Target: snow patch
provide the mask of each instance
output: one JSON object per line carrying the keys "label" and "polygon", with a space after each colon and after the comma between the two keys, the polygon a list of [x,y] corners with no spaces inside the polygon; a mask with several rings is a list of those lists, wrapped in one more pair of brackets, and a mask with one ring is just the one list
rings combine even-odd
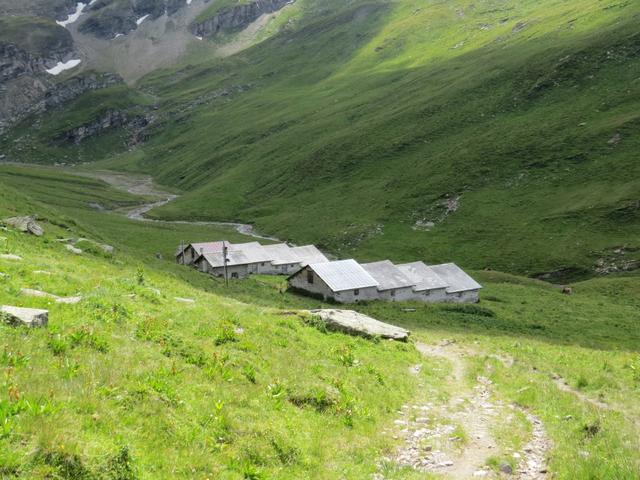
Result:
{"label": "snow patch", "polygon": [[81,59],[73,59],[66,62],[58,62],[58,64],[52,68],[45,71],[52,75],[57,75],[67,70],[71,69],[75,67],[81,63]]}
{"label": "snow patch", "polygon": [[115,39],[116,39],[122,36],[124,36],[124,34],[122,33],[118,33],[112,38]]}
{"label": "snow patch", "polygon": [[142,24],[149,16],[149,14],[147,14],[136,20],[136,23],[138,26]]}
{"label": "snow patch", "polygon": [[69,15],[67,19],[62,21],[56,21],[57,24],[64,27],[78,20],[78,19],[81,15],[87,4],[80,2],[78,2],[76,6],[76,10],[73,14]]}
{"label": "snow patch", "polygon": [[192,0],[186,0],[186,4],[189,5],[192,3]]}
{"label": "snow patch", "polygon": [[203,37],[199,36],[196,36],[197,39],[201,41],[203,40]]}

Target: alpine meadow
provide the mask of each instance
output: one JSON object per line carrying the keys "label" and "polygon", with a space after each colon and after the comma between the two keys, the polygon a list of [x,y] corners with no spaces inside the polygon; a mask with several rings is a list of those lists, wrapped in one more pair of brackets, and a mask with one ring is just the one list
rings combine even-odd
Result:
{"label": "alpine meadow", "polygon": [[640,473],[640,1],[622,0],[95,0],[0,0],[0,479],[136,480],[161,479],[280,480],[555,479],[636,480]]}

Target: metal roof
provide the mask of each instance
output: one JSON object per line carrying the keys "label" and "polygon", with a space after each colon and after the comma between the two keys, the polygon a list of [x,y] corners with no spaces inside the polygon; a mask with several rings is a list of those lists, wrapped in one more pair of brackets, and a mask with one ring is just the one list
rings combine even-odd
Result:
{"label": "metal roof", "polygon": [[459,267],[453,263],[446,263],[448,264],[432,265],[431,268],[438,276],[448,283],[447,293],[453,293],[480,289],[483,287]]}
{"label": "metal roof", "polygon": [[[227,266],[244,265],[249,264],[266,262],[270,261],[270,256],[258,242],[251,242],[240,244],[229,244],[227,252]],[[217,252],[206,252],[201,256],[214,268],[224,266],[224,258],[221,250]]]}
{"label": "metal roof", "polygon": [[306,246],[291,247],[291,250],[297,257],[302,266],[314,263],[325,263],[329,261],[327,257],[314,245],[304,245]]}
{"label": "metal roof", "polygon": [[230,242],[222,241],[217,241],[213,242],[191,243],[186,245],[181,250],[179,245],[176,255],[179,255],[184,252],[187,248],[192,247],[197,254],[206,253],[221,252],[222,250],[223,242],[226,242],[228,246]]}
{"label": "metal roof", "polygon": [[353,259],[329,262],[309,264],[309,268],[313,270],[334,292],[370,287],[378,287],[378,282]]}
{"label": "metal roof", "polygon": [[414,286],[414,282],[407,276],[389,260],[385,260],[360,265],[379,283],[378,290],[381,291]]}
{"label": "metal roof", "polygon": [[420,291],[439,289],[449,287],[448,283],[436,273],[433,269],[422,262],[420,261],[405,264],[397,265],[397,268],[404,274],[411,279],[414,284],[414,291]]}
{"label": "metal roof", "polygon": [[262,248],[271,256],[271,263],[275,265],[297,264],[301,263],[299,257],[292,252],[292,248],[287,245],[283,243],[278,244],[266,245]]}

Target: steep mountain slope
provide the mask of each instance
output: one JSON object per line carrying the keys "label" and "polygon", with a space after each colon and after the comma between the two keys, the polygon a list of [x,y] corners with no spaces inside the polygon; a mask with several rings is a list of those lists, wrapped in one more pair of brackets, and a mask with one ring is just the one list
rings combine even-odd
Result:
{"label": "steep mountain slope", "polygon": [[[640,167],[633,157],[638,145],[640,42],[636,27],[640,10],[635,2],[488,1],[480,2],[319,2],[300,0],[276,36],[226,60],[206,61],[149,75],[136,87],[155,98],[156,118],[144,133],[145,144],[112,162],[116,167],[151,172],[160,182],[182,189],[184,196],[154,213],[164,218],[237,219],[256,222],[263,230],[301,242],[310,240],[339,253],[356,251],[364,259],[385,255],[399,261],[423,256],[431,261],[454,260],[475,268],[487,267],[558,279],[637,268],[640,257]],[[87,161],[79,149],[53,148],[44,137],[30,151],[31,159],[61,155]],[[26,159],[12,147],[22,134],[6,135],[0,147],[14,158]],[[56,131],[59,120],[52,116],[36,124]]]}

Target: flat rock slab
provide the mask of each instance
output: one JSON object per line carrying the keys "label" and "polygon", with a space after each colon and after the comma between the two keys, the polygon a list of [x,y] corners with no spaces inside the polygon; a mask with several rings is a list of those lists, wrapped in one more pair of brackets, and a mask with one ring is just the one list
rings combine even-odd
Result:
{"label": "flat rock slab", "polygon": [[174,297],[175,300],[182,303],[194,304],[195,302],[195,300],[190,298]]}
{"label": "flat rock slab", "polygon": [[38,225],[33,217],[26,216],[24,217],[14,217],[6,218],[2,221],[7,225],[10,226],[22,232],[29,233],[38,236],[42,236],[44,232],[43,228],[39,225]]}
{"label": "flat rock slab", "polygon": [[56,303],[65,304],[77,304],[82,300],[82,296],[63,297],[57,296],[57,295],[33,289],[23,288],[21,290],[21,294],[26,296],[53,299]]}
{"label": "flat rock slab", "polygon": [[0,254],[0,259],[17,261],[21,261],[23,259],[20,256],[12,254]]}
{"label": "flat rock slab", "polygon": [[382,322],[363,314],[350,310],[325,309],[319,310],[309,310],[310,313],[319,317],[326,323],[328,328],[349,334],[367,337],[378,337],[402,341],[407,341],[410,332],[402,328]]}
{"label": "flat rock slab", "polygon": [[48,323],[48,311],[39,309],[24,308],[4,305],[4,306],[0,307],[0,314],[8,320],[10,324],[17,325],[23,325],[34,328],[37,327],[46,327]]}
{"label": "flat rock slab", "polygon": [[72,253],[79,255],[83,253],[83,252],[81,249],[77,248],[72,245],[66,243],[65,248]]}

